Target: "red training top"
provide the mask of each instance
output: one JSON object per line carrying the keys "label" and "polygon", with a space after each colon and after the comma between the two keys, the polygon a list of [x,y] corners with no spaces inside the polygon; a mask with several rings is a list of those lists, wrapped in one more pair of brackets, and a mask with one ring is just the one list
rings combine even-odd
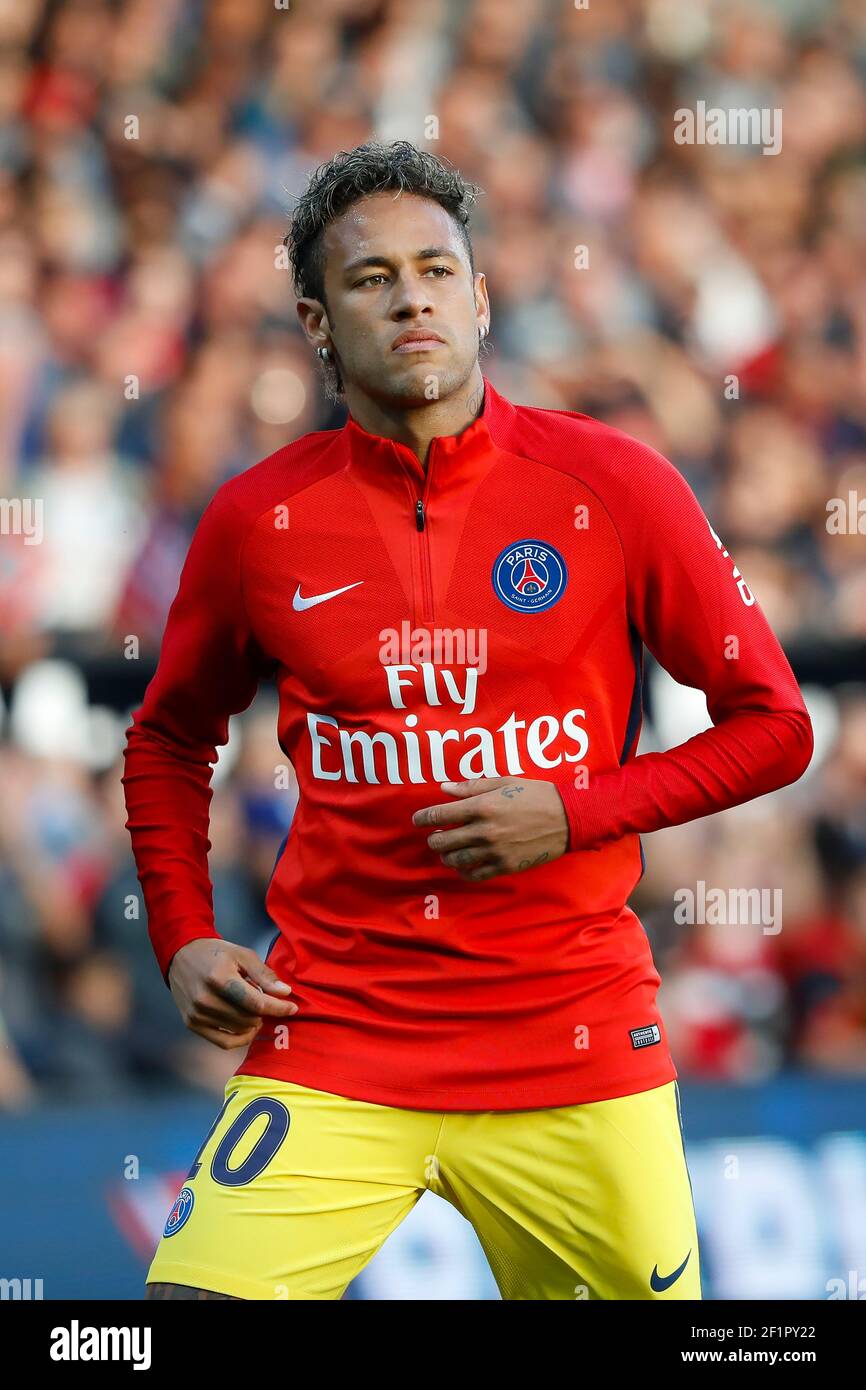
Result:
{"label": "red training top", "polygon": [[[625,904],[644,867],[639,835],[728,808],[797,779],[812,757],[811,723],[786,658],[742,577],[679,472],[650,447],[583,414],[513,405],[485,381],[484,411],[461,434],[433,439],[427,474],[408,447],[365,431],[351,416],[342,430],[308,433],[220,487],[200,520],[168,619],[159,666],[128,732],[124,782],[130,829],[153,943],[163,974],[180,946],[216,934],[207,864],[211,768],[231,715],[249,706],[261,677],[273,671],[279,687],[279,742],[299,777],[300,803],[267,892],[267,910],[280,931],[268,961],[291,986],[300,1011],[288,1021],[267,1019],[238,1071],[279,1078],[364,1100],[418,1109],[491,1110],[562,1106],[643,1091],[676,1077],[656,1003],[659,980],[642,924]],[[523,872],[470,883],[442,864],[412,812],[449,798],[438,782],[506,775],[549,780],[560,789],[570,825],[570,850],[555,861]],[[705,691],[713,727],[668,752],[635,755],[641,720],[642,643],[679,682]]]}

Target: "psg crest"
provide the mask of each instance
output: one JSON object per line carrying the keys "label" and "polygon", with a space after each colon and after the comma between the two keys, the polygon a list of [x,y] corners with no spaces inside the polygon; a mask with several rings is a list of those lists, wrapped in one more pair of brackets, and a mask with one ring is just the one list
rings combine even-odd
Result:
{"label": "psg crest", "polygon": [[494,563],[492,574],[492,583],[497,596],[512,610],[520,612],[541,612],[555,604],[563,594],[568,580],[567,570],[562,555],[553,547],[537,540],[523,540],[508,547],[499,554]]}
{"label": "psg crest", "polygon": [[194,1203],[194,1194],[191,1188],[185,1186],[179,1194],[167,1218],[164,1230],[164,1236],[168,1237],[174,1235],[185,1225],[191,1214]]}

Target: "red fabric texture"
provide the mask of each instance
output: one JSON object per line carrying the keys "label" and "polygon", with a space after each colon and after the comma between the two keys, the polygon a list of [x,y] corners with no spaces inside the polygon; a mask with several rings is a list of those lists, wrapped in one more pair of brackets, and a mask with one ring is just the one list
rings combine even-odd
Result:
{"label": "red fabric texture", "polygon": [[[280,934],[268,962],[291,986],[300,1011],[276,1039],[268,1021],[238,1069],[385,1104],[442,1110],[499,1110],[565,1105],[647,1090],[676,1077],[655,999],[659,980],[644,929],[626,902],[642,871],[639,834],[718,811],[796,780],[812,757],[811,725],[791,669],[767,622],[680,473],[652,449],[588,416],[513,405],[485,380],[484,411],[462,434],[434,439],[426,474],[408,447],[366,432],[351,416],[344,429],[306,435],[222,486],[199,521],[166,627],[158,669],[128,732],[124,781],[128,818],[154,948],[163,974],[181,945],[216,932],[207,866],[211,767],[232,715],[248,707],[264,674],[275,672],[280,698],[278,741],[297,772],[301,800],[267,893],[267,908]],[[471,884],[443,865],[411,818],[415,809],[448,800],[438,782],[508,774],[547,779],[558,786],[569,822],[570,852],[533,870]],[[681,682],[704,690],[714,727],[669,751],[635,756],[640,724],[641,643]],[[524,539],[551,548],[565,576],[557,601],[538,611],[509,607],[492,580],[502,554]],[[416,651],[387,654],[388,632],[414,634]],[[474,661],[447,643],[449,631],[474,644]],[[637,1047],[632,1034],[656,1024],[660,1041]],[[344,591],[305,608],[304,599]]]}

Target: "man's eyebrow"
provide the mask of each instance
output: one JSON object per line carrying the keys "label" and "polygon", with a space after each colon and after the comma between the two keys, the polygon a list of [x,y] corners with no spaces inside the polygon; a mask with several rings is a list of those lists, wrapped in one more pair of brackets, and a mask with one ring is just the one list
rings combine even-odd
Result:
{"label": "man's eyebrow", "polygon": [[[374,266],[384,266],[393,269],[395,263],[385,255],[370,255],[350,262],[344,269],[344,274],[349,275],[362,268]],[[415,260],[421,260],[439,258],[448,258],[454,261],[459,261],[459,255],[449,247],[426,247],[415,253]]]}

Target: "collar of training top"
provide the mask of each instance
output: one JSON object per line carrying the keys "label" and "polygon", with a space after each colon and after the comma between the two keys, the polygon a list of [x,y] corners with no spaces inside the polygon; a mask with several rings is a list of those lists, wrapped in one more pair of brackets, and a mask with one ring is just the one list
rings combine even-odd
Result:
{"label": "collar of training top", "polygon": [[[480,414],[458,434],[437,436],[431,442],[428,464],[431,468],[435,465],[438,474],[449,465],[458,465],[461,472],[489,455],[493,446],[489,427],[502,399],[484,376],[484,402]],[[391,473],[396,466],[401,466],[423,481],[426,474],[419,460],[409,447],[402,443],[367,431],[350,414],[342,430],[350,453],[352,466],[363,471],[385,469]]]}

